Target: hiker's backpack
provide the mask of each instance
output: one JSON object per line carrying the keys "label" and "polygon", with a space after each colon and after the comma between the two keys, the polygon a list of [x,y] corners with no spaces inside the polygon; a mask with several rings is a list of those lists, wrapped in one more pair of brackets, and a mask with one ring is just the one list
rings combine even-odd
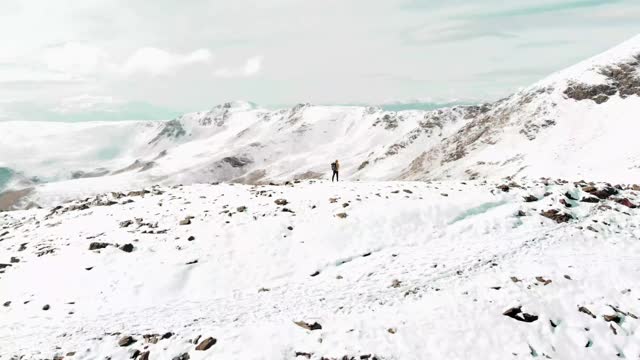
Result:
{"label": "hiker's backpack", "polygon": [[331,166],[332,171],[336,171],[337,169],[336,164],[337,163],[333,162],[332,161]]}

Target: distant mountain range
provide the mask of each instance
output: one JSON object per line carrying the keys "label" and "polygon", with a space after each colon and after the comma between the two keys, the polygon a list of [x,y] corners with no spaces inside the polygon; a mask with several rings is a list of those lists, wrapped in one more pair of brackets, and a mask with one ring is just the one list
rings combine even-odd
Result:
{"label": "distant mountain range", "polygon": [[0,186],[4,183],[5,190],[23,189],[22,201],[5,206],[43,205],[72,196],[82,196],[99,192],[128,189],[158,183],[167,184],[211,182],[270,183],[297,179],[328,178],[331,161],[338,159],[342,162],[342,178],[346,180],[419,180],[554,177],[628,183],[640,177],[640,148],[636,145],[640,130],[640,35],[604,53],[553,75],[504,99],[492,103],[425,110],[388,111],[378,107],[297,105],[283,110],[267,110],[245,102],[224,103],[208,111],[187,114],[168,121],[101,122],[81,123],[1,122],[0,163]]}

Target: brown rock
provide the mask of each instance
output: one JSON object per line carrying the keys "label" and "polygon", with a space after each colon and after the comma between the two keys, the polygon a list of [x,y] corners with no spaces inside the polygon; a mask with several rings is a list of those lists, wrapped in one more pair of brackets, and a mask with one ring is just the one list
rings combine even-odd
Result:
{"label": "brown rock", "polygon": [[111,244],[99,242],[92,242],[91,244],[90,242],[89,250],[96,250],[105,248]]}
{"label": "brown rock", "polygon": [[584,197],[580,200],[581,202],[590,203],[596,203],[600,202],[600,199],[596,198],[598,197],[593,197],[591,196],[589,197]]}
{"label": "brown rock", "polygon": [[535,202],[539,200],[538,198],[532,195],[528,195],[523,198],[525,202]]}
{"label": "brown rock", "polygon": [[507,310],[502,314],[504,315],[519,321],[524,322],[530,323],[535,321],[538,320],[538,317],[539,316],[521,312],[521,306],[517,307],[514,307]]}
{"label": "brown rock", "polygon": [[613,200],[617,203],[633,209],[637,208],[638,206],[632,203],[629,199],[625,198],[621,198]]}
{"label": "brown rock", "polygon": [[285,199],[278,199],[274,201],[276,205],[278,205],[283,206],[288,204],[288,201]]}
{"label": "brown rock", "polygon": [[144,340],[149,343],[154,344],[156,344],[157,343],[159,339],[157,334],[145,334],[147,335],[143,335]]}
{"label": "brown rock", "polygon": [[305,329],[313,331],[314,330],[318,330],[322,329],[322,327],[319,323],[315,322],[312,324],[302,321],[296,321],[295,324]]}
{"label": "brown rock", "polygon": [[140,356],[139,360],[149,360],[150,351],[145,351],[140,354]]}
{"label": "brown rock", "polygon": [[336,214],[336,216],[343,219],[347,217],[348,216],[347,213],[343,213],[345,212]]}
{"label": "brown rock", "polygon": [[579,306],[578,311],[586,314],[590,316],[595,319],[596,317],[589,309],[583,306]]}
{"label": "brown rock", "polygon": [[118,341],[118,345],[122,347],[125,347],[130,345],[136,342],[136,340],[131,336],[124,336]]}
{"label": "brown rock", "polygon": [[131,244],[130,243],[122,245],[119,249],[125,252],[130,253],[134,250],[134,246]]}
{"label": "brown rock", "polygon": [[565,213],[560,213],[560,211],[555,209],[551,209],[551,210],[544,211],[540,214],[543,216],[553,220],[558,223],[562,223],[567,222],[572,219],[573,219],[573,216],[569,214]]}
{"label": "brown rock", "polygon": [[212,347],[212,346],[216,344],[217,340],[216,339],[212,337],[209,337],[205,339],[196,346],[195,350],[201,351],[205,351]]}
{"label": "brown rock", "polygon": [[614,322],[619,324],[620,323],[622,319],[618,314],[613,314],[615,315],[603,315],[604,320],[608,322]]}
{"label": "brown rock", "polygon": [[536,277],[536,280],[544,284],[545,286],[551,283],[552,281],[553,280],[545,279],[541,276],[537,276],[539,277]]}

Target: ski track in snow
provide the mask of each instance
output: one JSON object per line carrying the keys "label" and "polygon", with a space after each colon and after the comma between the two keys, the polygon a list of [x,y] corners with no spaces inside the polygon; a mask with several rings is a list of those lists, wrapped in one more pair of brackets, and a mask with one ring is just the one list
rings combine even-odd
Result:
{"label": "ski track in snow", "polygon": [[[84,210],[45,209],[0,213],[2,261],[19,258],[0,274],[0,302],[12,301],[0,309],[0,359],[23,355],[28,359],[52,358],[74,352],[68,359],[127,359],[134,349],[150,351],[150,359],[171,359],[187,351],[192,359],[295,359],[297,352],[309,353],[312,359],[374,356],[380,359],[509,359],[547,356],[556,359],[598,359],[640,356],[639,320],[632,316],[640,315],[640,232],[637,211],[607,199],[595,204],[567,200],[564,192],[580,197],[589,195],[573,184],[526,182],[503,193],[495,183],[469,182],[304,182],[283,186],[199,185],[154,188],[145,196],[104,197],[118,202],[111,206],[90,206]],[[502,315],[507,309],[521,305],[523,311],[540,317],[530,324]],[[566,223],[557,223],[539,214],[553,207],[576,217]],[[195,351],[190,339],[216,337],[217,343],[208,351]],[[88,250],[91,242],[135,245],[131,254],[112,246],[99,250]],[[141,335],[174,333],[156,344],[147,343]],[[616,314],[609,304],[625,314],[619,324],[605,321],[602,316]],[[635,191],[624,190],[610,199],[626,197],[636,205],[640,199]],[[323,329],[310,331],[293,324],[298,321],[318,322]],[[128,334],[138,341],[127,347],[118,347],[118,339]],[[597,318],[578,312],[579,305],[588,308]],[[541,200],[525,203],[523,196],[537,196]],[[178,225],[186,216],[194,216],[189,225]],[[287,205],[275,205],[275,199],[287,199]],[[564,209],[561,198],[576,206]],[[128,227],[119,226],[126,219],[134,221]],[[159,235],[142,232],[167,230]]]}

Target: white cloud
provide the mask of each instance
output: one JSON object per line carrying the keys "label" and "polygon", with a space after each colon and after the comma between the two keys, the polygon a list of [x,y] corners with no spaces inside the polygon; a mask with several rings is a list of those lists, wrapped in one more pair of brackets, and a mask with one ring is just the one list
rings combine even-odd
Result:
{"label": "white cloud", "polygon": [[45,49],[42,55],[42,60],[47,69],[54,71],[71,74],[79,74],[84,75],[93,74],[101,70],[105,65],[107,61],[107,53],[103,50],[97,47],[76,43],[66,43],[60,46],[50,47]]}
{"label": "white cloud", "polygon": [[118,69],[125,74],[142,73],[150,74],[155,76],[169,73],[183,67],[196,64],[202,64],[210,62],[213,56],[209,50],[205,49],[199,49],[187,54],[180,54],[172,53],[168,51],[156,48],[147,47],[139,49],[124,62]]}
{"label": "white cloud", "polygon": [[44,69],[36,69],[24,66],[9,66],[4,68],[0,68],[0,83],[65,83],[82,81],[82,78],[76,75],[72,74]]}
{"label": "white cloud", "polygon": [[245,62],[244,66],[236,68],[221,68],[214,71],[213,75],[217,77],[225,78],[244,77],[249,77],[257,74],[261,71],[263,58],[262,56],[257,56],[250,58]]}
{"label": "white cloud", "polygon": [[98,96],[86,94],[62,99],[58,105],[51,110],[61,114],[69,114],[90,111],[97,111],[112,112],[116,110],[117,106],[124,103],[122,99],[117,99],[111,96]]}

